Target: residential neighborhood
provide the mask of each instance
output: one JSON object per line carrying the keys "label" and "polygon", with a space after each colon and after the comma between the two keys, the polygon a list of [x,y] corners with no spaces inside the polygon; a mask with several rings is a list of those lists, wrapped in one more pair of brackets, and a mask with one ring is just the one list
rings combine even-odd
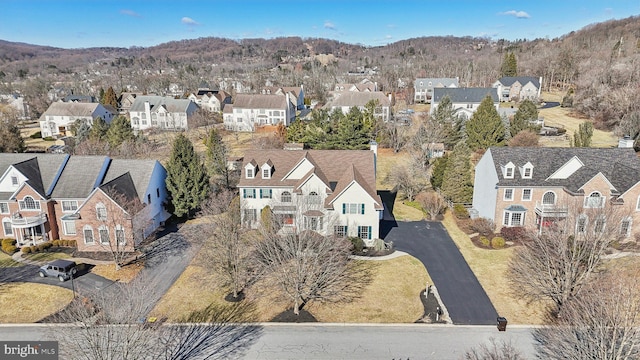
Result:
{"label": "residential neighborhood", "polygon": [[[606,20],[547,37],[426,35],[413,28],[414,37],[385,36],[361,43],[348,36],[364,31],[379,34],[379,26],[396,35],[396,27],[414,25],[410,9],[379,9],[379,3],[356,7],[348,1],[329,11],[327,5],[305,4],[306,25],[323,36],[305,36],[304,26],[284,37],[293,10],[280,5],[199,5],[200,18],[187,6],[180,10],[181,31],[166,21],[163,38],[154,29],[152,44],[143,46],[135,28],[122,20],[153,23],[158,20],[136,3],[118,10],[110,3],[96,13],[96,24],[119,40],[122,33],[107,28],[101,16],[113,16],[113,25],[129,29],[130,44],[100,42],[92,28],[95,46],[45,44],[0,37],[0,340],[10,352],[51,342],[60,358],[219,358],[498,359],[527,359],[636,358],[640,357],[640,137],[638,17]],[[503,9],[490,17],[474,3],[460,13],[487,17],[493,27],[510,19],[526,25],[541,19],[539,13]],[[219,18],[233,9],[235,22],[248,26],[245,33],[214,32],[210,27],[237,28]],[[251,10],[261,15],[258,27],[280,18],[281,25],[250,36]],[[389,22],[355,19],[364,10],[389,15]],[[153,4],[158,18],[178,11],[174,4]],[[448,15],[443,4],[433,4],[431,17]],[[14,14],[19,5],[7,4],[7,14]]]}

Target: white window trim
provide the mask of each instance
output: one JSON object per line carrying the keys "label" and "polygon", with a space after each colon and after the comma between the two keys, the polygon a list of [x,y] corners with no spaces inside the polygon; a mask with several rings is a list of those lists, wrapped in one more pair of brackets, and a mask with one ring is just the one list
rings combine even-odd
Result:
{"label": "white window trim", "polygon": [[123,226],[121,225],[116,225],[115,230],[115,236],[116,242],[118,239],[118,232],[122,232],[122,240],[124,241],[117,241],[118,245],[126,245],[126,233]]}
{"label": "white window trim", "polygon": [[[584,234],[587,230],[588,222],[588,217],[585,215],[579,215],[577,219],[576,220],[576,233],[580,234]],[[579,229],[580,224],[580,220],[584,220],[583,230],[581,232]]]}
{"label": "white window trim", "polygon": [[636,211],[640,211],[640,195],[637,200],[636,209]]}
{"label": "white window trim", "polygon": [[[22,200],[18,201],[20,210],[23,211],[37,211],[41,210],[41,206],[40,201],[36,199],[29,195],[26,195]],[[26,200],[27,198],[31,198],[35,204],[35,208],[34,209],[28,208],[24,205],[26,205]]]}
{"label": "white window trim", "polygon": [[[504,171],[503,175],[505,179],[512,179],[514,178],[515,168],[516,167],[511,164],[509,164],[504,167]],[[509,171],[511,171],[510,175],[509,172]]]}
{"label": "white window trim", "polygon": [[[633,223],[633,221],[631,217],[626,217],[622,219],[620,226],[620,231],[623,236],[628,237],[630,236]],[[625,223],[623,222],[628,222],[628,227],[626,232],[624,234],[622,231],[622,225]]]}
{"label": "white window trim", "polygon": [[[587,196],[585,196],[584,203],[584,207],[587,208],[604,208],[606,201],[606,197],[602,195],[602,193],[598,191],[593,191]],[[599,206],[592,206],[592,204],[590,204],[590,199],[594,198],[593,199],[597,198],[601,200]],[[600,195],[596,197],[592,197],[593,194],[597,194]]]}
{"label": "white window trim", "polygon": [[[77,234],[77,230],[75,224],[75,220],[62,220],[62,226],[64,235],[75,235]],[[66,223],[67,224],[69,223],[73,224],[74,230],[74,232],[72,233],[67,231]]]}
{"label": "white window trim", "polygon": [[[503,200],[506,201],[513,201],[514,199],[514,189],[512,188],[505,188],[503,194]],[[507,196],[507,190],[510,190],[511,192],[511,196],[509,199]]]}
{"label": "white window trim", "polygon": [[[106,206],[102,203],[98,203],[97,205],[96,203],[96,216],[97,220],[104,221],[108,220],[107,219],[107,210]],[[104,216],[102,216],[101,211],[103,208],[104,210]]]}
{"label": "white window trim", "polygon": [[[87,245],[94,245],[95,243],[95,234],[92,227],[85,225],[82,231],[84,243]],[[88,230],[91,232],[92,242],[87,242],[86,231]]]}
{"label": "white window trim", "polygon": [[[557,194],[553,191],[545,191],[543,195],[542,194],[541,203],[543,205],[555,205],[557,202]],[[545,195],[548,193],[552,193],[554,196],[554,200],[552,204],[546,204],[544,201]]]}
{"label": "white window trim", "polygon": [[0,205],[4,204],[6,207],[6,212],[2,211],[2,206],[0,206],[0,214],[9,214],[10,212],[9,203],[7,202],[0,202]]}
{"label": "white window trim", "polygon": [[[522,189],[522,193],[521,200],[524,201],[531,201],[533,197],[533,189],[529,188],[524,188]],[[529,190],[529,198],[525,198],[524,193],[525,195],[525,190]]]}
{"label": "white window trim", "polygon": [[[110,243],[110,235],[108,227],[107,227],[103,225],[99,227],[98,228],[99,243],[102,245],[109,245]],[[107,241],[103,241],[102,235],[102,231],[106,231]]]}
{"label": "white window trim", "polygon": [[[9,218],[3,218],[2,221],[3,228],[3,232],[5,236],[13,236],[14,234],[13,228],[12,226],[11,219]],[[5,224],[9,224],[11,231],[12,232],[7,232],[7,229],[5,225]]]}
{"label": "white window trim", "polygon": [[[522,171],[522,178],[525,179],[530,179],[532,178],[533,170],[533,166],[526,164],[528,165],[523,166]],[[528,176],[526,175],[526,171],[529,170],[530,170],[530,172]]]}
{"label": "white window trim", "polygon": [[[61,207],[63,212],[66,213],[70,213],[75,212],[78,208],[78,201],[76,200],[62,200],[61,203]],[[65,210],[65,206],[63,205],[66,203],[75,203],[75,209],[67,210]]]}
{"label": "white window trim", "polygon": [[[502,222],[502,226],[507,227],[520,227],[524,226],[526,218],[526,212],[522,211],[514,211],[504,210],[503,213]],[[513,225],[513,215],[516,214],[521,214],[521,216],[520,223],[517,225]],[[507,215],[508,213],[508,222],[507,220],[505,224],[505,215]]]}
{"label": "white window trim", "polygon": [[[596,234],[603,233],[606,229],[607,224],[605,218],[602,217],[594,220],[593,233]],[[602,228],[598,233],[597,228],[598,224],[601,219],[602,223]]]}

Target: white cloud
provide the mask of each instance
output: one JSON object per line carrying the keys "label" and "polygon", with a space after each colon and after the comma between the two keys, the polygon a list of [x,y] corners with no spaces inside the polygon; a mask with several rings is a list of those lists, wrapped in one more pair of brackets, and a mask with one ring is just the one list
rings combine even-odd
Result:
{"label": "white cloud", "polygon": [[199,23],[191,18],[189,17],[183,17],[181,20],[182,23],[188,25],[199,25]]}
{"label": "white cloud", "polygon": [[512,10],[504,12],[498,14],[503,15],[514,16],[517,18],[524,19],[532,17],[527,13],[528,12],[522,11],[521,11]]}
{"label": "white cloud", "polygon": [[141,17],[141,15],[132,10],[124,9],[123,9],[119,11],[121,14],[133,17]]}
{"label": "white cloud", "polygon": [[385,38],[387,40],[393,39],[394,38],[390,35],[386,35]]}
{"label": "white cloud", "polygon": [[324,24],[324,28],[331,30],[337,30],[335,24],[330,21],[325,21]]}

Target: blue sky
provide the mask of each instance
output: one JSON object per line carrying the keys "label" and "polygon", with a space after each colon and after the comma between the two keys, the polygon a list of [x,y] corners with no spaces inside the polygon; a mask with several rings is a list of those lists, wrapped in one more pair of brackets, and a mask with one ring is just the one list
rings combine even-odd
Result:
{"label": "blue sky", "polygon": [[640,14],[640,0],[554,0],[523,1],[471,0],[297,0],[162,0],[158,1],[142,0],[64,0],[0,0],[0,39],[10,41],[67,48],[111,46],[123,47],[140,46],[147,47],[174,40],[214,36],[235,39],[293,36],[331,38],[345,42],[376,46],[414,37],[443,35],[464,36],[483,36],[495,39],[515,39],[554,38],[593,23]]}

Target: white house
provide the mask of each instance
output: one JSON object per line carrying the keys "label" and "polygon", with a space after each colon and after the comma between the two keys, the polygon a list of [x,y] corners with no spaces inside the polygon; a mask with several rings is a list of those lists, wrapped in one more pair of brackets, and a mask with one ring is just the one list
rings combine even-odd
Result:
{"label": "white house", "polygon": [[433,96],[433,92],[434,88],[455,88],[459,87],[459,78],[416,78],[414,82],[414,102],[422,102],[426,103],[430,102]]}
{"label": "white house", "polygon": [[144,130],[152,128],[156,128],[166,130],[184,130],[188,129],[188,123],[191,116],[198,110],[198,106],[189,99],[175,99],[171,97],[153,96],[137,96],[134,101],[129,110],[131,125],[134,130]]}
{"label": "white house", "polygon": [[342,92],[334,92],[333,99],[326,104],[325,108],[331,111],[339,108],[346,115],[352,107],[356,107],[363,112],[370,101],[377,101],[378,105],[374,110],[374,116],[382,121],[386,122],[390,119],[391,99],[382,92],[377,91],[371,92],[365,92],[346,91]]}
{"label": "white house", "polygon": [[451,100],[453,108],[460,115],[464,115],[469,119],[477,109],[482,101],[489,95],[492,99],[497,112],[499,108],[499,102],[497,89],[493,88],[434,88],[432,103],[430,110],[430,114],[433,115],[438,107],[443,98],[447,97]]}
{"label": "white house", "polygon": [[295,87],[266,87],[260,92],[265,95],[273,94],[284,96],[289,93],[289,100],[294,104],[296,109],[299,110],[304,109],[304,90],[303,86]]}
{"label": "white house", "polygon": [[39,120],[42,137],[61,137],[69,135],[69,128],[78,120],[85,121],[88,125],[92,125],[94,120],[99,117],[109,124],[114,117],[114,113],[101,104],[97,103],[63,102],[54,102],[49,107],[41,116]]}
{"label": "white house", "polygon": [[375,152],[367,150],[252,150],[244,154],[241,177],[238,185],[243,222],[246,226],[254,228],[259,225],[261,211],[268,205],[282,227],[280,231],[295,230],[312,230],[324,235],[361,237],[369,247],[379,236],[379,222],[382,216],[383,204],[375,188]]}
{"label": "white house", "polygon": [[498,89],[498,93],[501,101],[521,101],[526,99],[536,101],[540,98],[542,80],[542,76],[538,78],[534,77],[503,77],[496,81],[492,86]]}
{"label": "white house", "polygon": [[223,113],[223,119],[226,130],[234,131],[254,131],[258,126],[265,125],[276,125],[280,123],[287,126],[295,119],[296,113],[295,105],[291,101],[287,92],[285,96],[277,95],[247,94],[238,94],[233,104],[225,106]]}

